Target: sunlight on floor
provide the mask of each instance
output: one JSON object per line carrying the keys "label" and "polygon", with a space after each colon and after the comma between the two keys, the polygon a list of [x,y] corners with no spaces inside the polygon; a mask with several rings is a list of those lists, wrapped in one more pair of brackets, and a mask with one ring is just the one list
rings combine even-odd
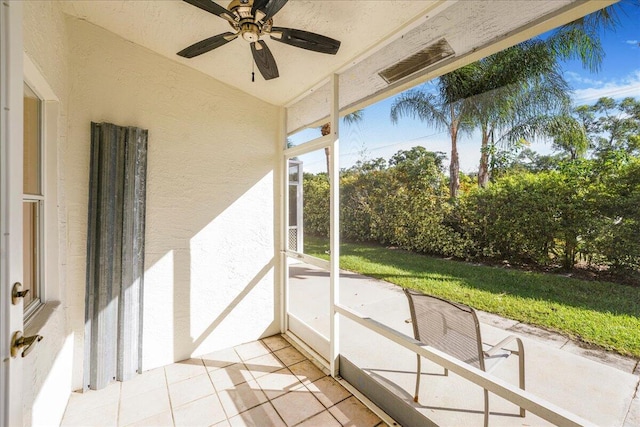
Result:
{"label": "sunlight on floor", "polygon": [[61,426],[306,426],[355,426],[372,427],[385,425],[380,419],[332,378],[324,373],[279,335],[264,339],[148,371],[128,382],[115,382],[103,390],[75,393],[71,396]]}

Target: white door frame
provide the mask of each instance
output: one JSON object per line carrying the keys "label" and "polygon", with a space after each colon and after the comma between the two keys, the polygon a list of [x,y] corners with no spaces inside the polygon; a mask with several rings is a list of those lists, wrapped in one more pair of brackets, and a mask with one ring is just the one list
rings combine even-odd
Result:
{"label": "white door frame", "polygon": [[[327,353],[311,346],[307,348],[323,358],[328,358],[328,367],[332,376],[336,377],[339,373],[339,315],[335,307],[339,304],[339,196],[339,77],[336,73],[330,76],[329,84],[331,92],[329,104],[329,121],[332,133],[284,150],[282,163],[284,170],[282,176],[281,189],[283,193],[282,202],[281,230],[280,234],[282,247],[281,251],[283,259],[282,267],[284,272],[281,285],[281,301],[282,331],[284,333],[289,330],[288,275],[288,268],[287,257],[306,262],[324,269],[329,270],[330,275],[328,312],[330,316],[330,334]],[[329,147],[330,151],[329,163],[330,203],[330,258],[329,262],[294,251],[288,249],[288,229],[289,185],[288,160],[294,157]],[[286,114],[283,114],[281,125],[287,133]],[[313,332],[309,336],[318,335]],[[284,146],[285,138],[281,142]]]}
{"label": "white door frame", "polygon": [[3,1],[0,5],[0,251],[0,357],[2,363],[0,367],[0,426],[22,426],[22,357],[10,358],[11,338],[14,332],[23,330],[23,309],[22,302],[12,306],[11,299],[11,291],[14,283],[22,281],[22,180],[23,158],[22,149],[23,127],[23,52],[22,29],[22,5],[20,1]]}

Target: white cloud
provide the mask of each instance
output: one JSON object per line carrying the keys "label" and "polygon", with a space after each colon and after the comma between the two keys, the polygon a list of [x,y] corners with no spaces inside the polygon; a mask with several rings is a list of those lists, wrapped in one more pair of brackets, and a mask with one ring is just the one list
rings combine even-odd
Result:
{"label": "white cloud", "polygon": [[602,97],[610,97],[616,99],[620,99],[628,97],[640,98],[640,70],[636,70],[625,78],[612,80],[595,84],[589,88],[577,89],[573,91],[573,98],[575,103],[580,104],[586,104],[591,103]]}
{"label": "white cloud", "polygon": [[589,85],[602,85],[604,81],[600,80],[596,80],[589,78],[583,76],[578,73],[571,71],[566,71],[564,74],[568,81],[573,82]]}
{"label": "white cloud", "polygon": [[640,41],[638,40],[626,40],[625,43],[636,46],[640,45]]}

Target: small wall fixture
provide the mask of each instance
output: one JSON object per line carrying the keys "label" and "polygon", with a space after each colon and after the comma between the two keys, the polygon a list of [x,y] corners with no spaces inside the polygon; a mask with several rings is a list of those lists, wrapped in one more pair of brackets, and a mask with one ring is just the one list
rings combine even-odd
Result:
{"label": "small wall fixture", "polygon": [[389,84],[393,83],[403,78],[428,67],[442,60],[455,54],[448,42],[443,38],[393,65],[379,72],[379,76],[385,80]]}

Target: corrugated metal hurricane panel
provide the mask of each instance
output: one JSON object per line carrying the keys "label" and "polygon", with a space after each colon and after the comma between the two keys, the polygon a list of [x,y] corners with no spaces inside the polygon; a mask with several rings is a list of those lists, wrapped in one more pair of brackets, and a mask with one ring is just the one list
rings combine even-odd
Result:
{"label": "corrugated metal hurricane panel", "polygon": [[144,283],[144,266],[145,236],[146,194],[146,174],[147,164],[148,130],[136,129],[136,174],[135,189],[137,203],[134,208],[136,220],[134,224],[134,234],[136,238],[134,241],[134,271],[137,279],[138,292],[138,296],[140,303],[140,309],[137,314],[138,318],[138,338],[136,343],[137,351],[136,369],[140,374],[142,369],[142,342],[143,312],[142,308]]}
{"label": "corrugated metal hurricane panel", "polygon": [[142,290],[144,266],[144,208],[146,196],[146,168],[147,130],[122,127],[107,123],[92,123],[92,137],[89,206],[87,261],[87,279],[85,321],[85,388],[101,389],[114,379],[122,381],[131,378],[139,369],[141,336]]}

